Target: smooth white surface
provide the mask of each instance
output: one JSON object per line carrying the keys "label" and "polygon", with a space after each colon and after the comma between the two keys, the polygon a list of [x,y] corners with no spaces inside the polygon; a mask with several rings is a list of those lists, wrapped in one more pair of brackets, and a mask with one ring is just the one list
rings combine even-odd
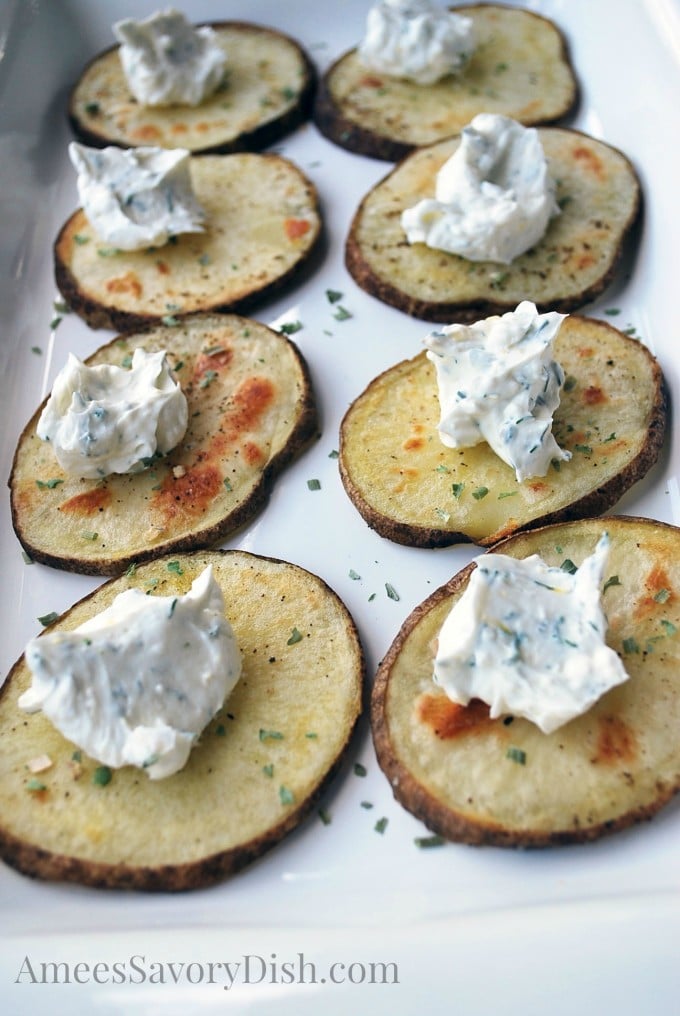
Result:
{"label": "smooth white surface", "polygon": [[[313,818],[271,853],[224,885],[184,896],[141,896],[33,882],[0,865],[0,998],[5,1012],[19,1012],[31,1003],[42,1012],[189,1012],[196,1006],[245,1012],[412,1012],[419,1008],[450,1014],[545,1013],[669,1013],[677,1009],[680,896],[678,853],[680,802],[671,803],[654,821],[588,846],[525,853],[455,846],[419,851],[412,841],[426,830],[396,804],[377,766],[365,721],[346,764],[323,803],[333,818],[328,827]],[[408,612],[476,553],[470,546],[429,552],[399,547],[369,531],[342,491],[334,458],[339,423],[349,403],[379,371],[416,352],[429,327],[377,302],[358,289],[342,265],[348,221],[366,190],[391,167],[335,148],[309,124],[275,147],[298,163],[318,187],[327,226],[324,260],[302,285],[252,315],[262,320],[299,319],[305,327],[293,336],[309,363],[322,417],[322,437],[280,479],[264,513],[225,545],[288,559],[321,575],[349,605],[362,635],[371,675]],[[63,114],[68,88],[85,61],[112,41],[110,24],[131,13],[144,17],[156,8],[152,0],[32,0],[0,0],[0,390],[3,419],[0,453],[6,477],[18,435],[71,349],[83,358],[110,338],[109,333],[91,331],[71,314],[50,335],[54,289],[50,249],[58,228],[77,203],[75,181],[65,153],[70,134]],[[639,250],[601,302],[586,311],[636,331],[659,357],[672,395],[678,397],[676,242],[679,203],[673,154],[680,80],[680,11],[675,0],[545,0],[527,5],[554,18],[566,31],[582,86],[582,103],[573,124],[625,150],[641,175],[646,203]],[[121,960],[136,954],[157,961],[236,961],[247,953],[288,959],[300,953],[316,963],[398,962],[400,985],[240,985],[232,994],[207,983],[28,985],[18,976],[23,962]],[[65,609],[99,583],[95,580],[25,563],[10,526],[7,495],[1,503],[0,552],[3,567],[1,676],[40,628],[37,616]],[[182,6],[194,20],[243,17],[282,28],[302,41],[321,70],[360,38],[367,4],[354,0],[322,5],[308,0],[229,2],[187,0]],[[680,524],[679,452],[670,434],[660,462],[616,509]],[[339,290],[351,319],[336,322],[325,290]],[[353,774],[355,760],[367,766],[366,778]],[[400,601],[387,598],[385,582],[396,588]],[[373,830],[381,816],[389,820],[382,835]],[[308,490],[310,478],[320,479],[321,490]]]}

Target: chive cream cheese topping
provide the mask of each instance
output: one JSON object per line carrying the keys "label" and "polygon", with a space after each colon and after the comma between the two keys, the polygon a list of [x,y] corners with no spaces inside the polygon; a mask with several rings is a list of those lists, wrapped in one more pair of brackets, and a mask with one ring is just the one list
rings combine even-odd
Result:
{"label": "chive cream cheese topping", "polygon": [[507,714],[528,719],[548,734],[587,710],[607,691],[629,677],[618,655],[604,643],[607,624],[601,604],[602,581],[609,550],[609,537],[605,532],[593,552],[572,575],[558,567],[548,567],[537,554],[523,560],[492,553],[478,557],[465,592],[451,610],[440,631],[434,666],[434,679],[453,701],[466,706],[473,697],[488,704],[492,719]]}
{"label": "chive cream cheese topping", "polygon": [[424,85],[432,84],[450,74],[460,73],[465,67],[474,48],[473,21],[469,18],[443,9],[431,0],[381,0],[370,9],[367,17],[366,34],[359,47],[359,56],[366,66],[387,75],[411,80]]}
{"label": "chive cream cheese topping", "polygon": [[38,437],[49,442],[62,469],[70,475],[93,479],[116,473],[138,472],[147,467],[155,454],[165,454],[177,445],[184,435],[188,424],[188,409],[186,397],[173,375],[164,351],[149,353],[138,347],[133,354],[130,369],[107,364],[88,367],[72,353],[55,380],[52,392],[42,412],[37,429]]}
{"label": "chive cream cheese topping", "polygon": [[559,404],[565,372],[553,356],[553,344],[565,315],[554,312],[539,315],[533,302],[523,301],[514,311],[484,319],[471,325],[454,324],[432,332],[424,339],[428,358],[435,364],[441,413],[438,429],[442,443],[451,448],[472,447],[485,440],[500,458],[514,469],[518,481],[546,474],[552,460],[570,460],[571,452],[560,449],[552,433],[553,414]]}
{"label": "chive cream cheese topping", "polygon": [[182,596],[151,596],[138,589],[129,589],[118,595],[110,606],[72,631],[49,632],[30,641],[24,654],[32,675],[32,685],[19,699],[19,707],[28,712],[42,711],[63,735],[97,761],[114,768],[130,764],[145,769],[152,780],[169,776],[183,767],[198,736],[222,706],[240,677],[241,657],[230,625],[225,616],[222,594],[209,566],[193,583],[190,590]]}
{"label": "chive cream cheese topping", "polygon": [[215,32],[208,26],[194,28],[180,11],[169,9],[155,14],[144,20],[125,19],[113,25],[113,31],[120,44],[119,54],[124,75],[132,93],[139,103],[150,106],[184,105],[195,106],[214,93],[224,79],[227,55],[219,43]]}
{"label": "chive cream cheese topping", "polygon": [[69,145],[69,156],[78,174],[77,183],[79,198],[86,217],[100,238],[121,250],[137,250],[165,244],[171,236],[204,231],[205,215],[193,192],[190,174],[190,156],[187,150],[144,147],[127,150],[112,146],[101,149],[89,148],[74,142]]}
{"label": "chive cream cheese topping", "polygon": [[409,243],[423,242],[429,247],[459,255],[471,261],[490,261],[508,264],[543,238],[551,218],[560,212],[555,199],[555,188],[537,131],[533,128],[526,128],[510,118],[496,114],[483,113],[478,115],[463,129],[459,146],[437,175],[435,197],[423,199],[402,213],[401,223]]}

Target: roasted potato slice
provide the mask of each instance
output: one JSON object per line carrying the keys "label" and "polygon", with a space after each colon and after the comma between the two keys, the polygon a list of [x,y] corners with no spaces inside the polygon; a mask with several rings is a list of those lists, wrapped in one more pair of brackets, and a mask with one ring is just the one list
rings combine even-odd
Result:
{"label": "roasted potato slice", "polygon": [[316,82],[316,71],[309,57],[295,40],[272,28],[236,21],[209,23],[228,55],[227,72],[223,85],[197,107],[183,106],[150,107],[140,104],[133,98],[123,73],[116,45],[99,54],[85,67],[70,96],[67,114],[74,133],[84,143],[101,147],[110,144],[128,147],[152,145],[167,148],[185,148],[195,153],[223,153],[261,149],[283,137],[309,116]]}
{"label": "roasted potato slice", "polygon": [[543,310],[573,311],[599,295],[613,278],[626,238],[636,220],[640,203],[640,186],[630,161],[619,151],[587,135],[572,130],[546,127],[538,130],[551,174],[557,184],[557,199],[562,212],[552,219],[542,240],[508,265],[473,261],[419,244],[409,244],[400,223],[401,212],[421,199],[434,196],[436,173],[458,147],[458,140],[446,141],[417,151],[406,158],[367,194],[355,215],[346,244],[346,265],[358,284],[375,297],[415,317],[443,323],[474,321],[490,314],[511,310],[523,299],[531,300]]}
{"label": "roasted potato slice", "polygon": [[548,564],[560,566],[566,559],[578,565],[592,550],[605,529],[612,540],[603,601],[609,624],[607,643],[621,655],[630,679],[604,695],[589,711],[548,735],[526,719],[506,717],[490,720],[488,708],[475,699],[466,707],[457,706],[432,682],[433,643],[447,614],[466,586],[473,564],[451,579],[409,615],[382,663],[373,689],[372,730],[379,761],[398,800],[434,831],[450,840],[499,846],[538,847],[592,840],[652,816],[680,789],[680,748],[677,736],[680,713],[680,529],[648,520],[618,517],[551,526],[512,537],[493,551],[520,558],[539,553]]}
{"label": "roasted potato slice", "polygon": [[[110,604],[116,594],[133,586],[164,596],[184,593],[208,563],[224,593],[226,612],[243,656],[243,674],[218,716],[206,728],[182,771],[155,782],[130,765],[114,771],[106,787],[92,781],[97,765],[83,753],[73,761],[74,748],[41,713],[27,715],[19,710],[16,699],[31,681],[23,656],[16,664],[0,692],[0,856],[24,873],[41,878],[73,881],[95,886],[170,891],[198,888],[230,875],[272,847],[310,812],[336,770],[361,710],[364,659],[354,624],[342,602],[321,579],[293,564],[236,551],[214,551],[176,557],[171,571],[167,557],[139,567],[135,574],[107,582],[64,614],[50,630],[74,628]],[[46,754],[52,765],[38,777],[45,790],[35,788],[25,764]]]}
{"label": "roasted potato slice", "polygon": [[189,404],[189,427],[179,445],[143,472],[91,480],[69,477],[60,469],[50,446],[36,435],[41,406],[20,437],[10,478],[12,515],[15,531],[31,558],[51,566],[90,574],[118,574],[131,564],[147,560],[162,553],[211,546],[248,521],[266,501],[274,478],[317,432],[316,411],[308,371],[299,351],[286,337],[257,322],[234,315],[198,315],[169,325],[115,338],[86,361],[90,366],[99,363],[124,364],[137,346],[149,351],[165,349]]}
{"label": "roasted potato slice", "polygon": [[201,311],[244,309],[283,288],[306,266],[321,235],[321,220],[315,187],[292,162],[278,155],[244,153],[221,156],[197,156],[191,160],[190,171],[195,195],[207,214],[205,232],[175,236],[166,245],[135,251],[121,251],[100,240],[81,209],[75,212],[60,230],[54,250],[56,284],[67,303],[93,327],[129,330],[150,322]]}
{"label": "roasted potato slice", "polygon": [[555,343],[555,357],[568,375],[552,427],[558,444],[572,452],[571,461],[554,463],[546,476],[517,482],[514,470],[499,458],[485,442],[469,449],[450,449],[438,437],[439,403],[435,369],[424,353],[397,365],[376,378],[351,406],[342,421],[339,465],[345,489],[366,522],[381,535],[402,544],[433,548],[467,540],[487,546],[517,531],[544,523],[584,517],[606,511],[637,480],[647,472],[658,456],[664,437],[666,406],[661,370],[645,346],[602,321],[572,315],[564,321]]}
{"label": "roasted potato slice", "polygon": [[578,88],[564,38],[555,23],[530,11],[490,4],[455,7],[455,12],[472,18],[479,44],[462,76],[449,76],[434,84],[424,85],[374,72],[363,63],[355,49],[344,54],[322,77],[314,108],[314,120],[323,134],[340,146],[370,157],[396,161],[415,148],[456,135],[478,113],[487,112],[507,115],[526,125],[549,124],[569,115],[578,100]]}

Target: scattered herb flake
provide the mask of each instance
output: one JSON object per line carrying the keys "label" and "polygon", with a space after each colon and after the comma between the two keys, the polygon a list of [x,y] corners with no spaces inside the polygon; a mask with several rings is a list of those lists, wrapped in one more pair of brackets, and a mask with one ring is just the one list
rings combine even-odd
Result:
{"label": "scattered herb flake", "polygon": [[499,500],[515,496],[520,492],[516,490],[514,491],[500,492],[498,496],[498,500]]}
{"label": "scattered herb flake", "polygon": [[465,488],[465,483],[452,483],[452,493],[455,499],[459,499],[461,496]]}
{"label": "scattered herb flake", "polygon": [[387,817],[382,817],[375,823],[374,830],[382,835],[387,827],[389,821]]}
{"label": "scattered herb flake", "polygon": [[427,836],[415,837],[414,840],[415,845],[420,849],[425,849],[439,847],[446,844],[445,838],[439,835],[434,834]]}
{"label": "scattered herb flake", "polygon": [[76,750],[72,753],[71,758],[71,760],[75,762],[81,762],[82,760],[82,753],[80,750]]}
{"label": "scattered herb flake", "polygon": [[367,776],[367,769],[363,764],[359,762],[355,762],[353,767],[353,771],[356,776],[363,777]]}
{"label": "scattered herb flake", "polygon": [[343,294],[342,292],[330,289],[326,289],[326,296],[329,302],[332,304],[336,303],[342,298]]}
{"label": "scattered herb flake", "polygon": [[567,558],[562,563],[560,566],[561,570],[570,574],[575,574],[577,570],[577,567],[572,560]]}
{"label": "scattered herb flake", "polygon": [[328,457],[331,459],[337,459],[339,458],[339,454],[338,450],[334,449],[329,453]]}
{"label": "scattered herb flake", "polygon": [[73,238],[75,243],[78,245],[82,245],[86,244],[90,241],[90,237],[82,234],[74,234]]}
{"label": "scattered herb flake", "polygon": [[376,597],[377,594],[375,592],[371,594],[370,594],[368,598],[368,602],[372,602]]}
{"label": "scattered herb flake", "polygon": [[202,266],[206,266],[211,263],[211,257],[206,253],[204,253],[199,256],[198,261]]}
{"label": "scattered herb flake", "polygon": [[284,323],[279,327],[279,331],[284,334],[289,335],[293,334],[297,332],[303,328],[302,323],[298,320],[290,322]]}
{"label": "scattered herb flake", "polygon": [[472,497],[476,499],[476,500],[480,500],[487,496],[489,492],[488,488],[484,486],[479,486],[476,490],[472,491]]}
{"label": "scattered herb flake", "polygon": [[593,450],[591,446],[583,444],[576,444],[574,447],[577,452],[587,455],[591,455]]}
{"label": "scattered herb flake", "polygon": [[362,576],[352,569],[350,569],[348,574],[349,574],[350,579],[355,580],[360,580]]}
{"label": "scattered herb flake", "polygon": [[37,619],[42,626],[46,627],[48,626],[58,619],[60,615],[56,612],[53,611],[46,614],[38,617]]}
{"label": "scattered herb flake", "polygon": [[577,379],[572,375],[567,375],[563,385],[563,391],[568,392],[575,388],[577,383]]}
{"label": "scattered herb flake", "polygon": [[230,492],[233,490],[231,482],[229,478],[225,478],[223,482],[223,484],[226,490]]}
{"label": "scattered herb flake", "polygon": [[617,586],[621,585],[621,583],[618,575],[612,575],[605,583],[603,587],[603,593],[609,588],[613,586]]}
{"label": "scattered herb flake", "polygon": [[298,643],[302,641],[303,637],[299,630],[295,627],[291,630],[291,634],[286,644],[290,646]]}
{"label": "scattered herb flake", "polygon": [[43,782],[36,778],[30,778],[26,783],[26,789],[31,792],[41,792],[46,790],[47,786]]}
{"label": "scattered herb flake", "polygon": [[307,479],[307,486],[310,491],[317,491],[321,489],[321,482],[317,478]]}
{"label": "scattered herb flake", "polygon": [[671,622],[663,618],[660,623],[664,629],[667,635],[671,636],[677,634],[677,627]]}
{"label": "scattered herb flake", "polygon": [[131,563],[126,570],[125,575],[130,577],[134,576],[137,570],[137,566],[135,563]]}
{"label": "scattered herb flake", "polygon": [[399,601],[400,597],[394,587],[388,582],[386,582],[385,587],[388,598],[395,601]]}
{"label": "scattered herb flake", "polygon": [[318,734],[314,731],[310,731],[305,733],[305,738],[309,739],[314,740],[318,738]]}
{"label": "scattered herb flake", "polygon": [[293,792],[288,788],[282,785],[279,788],[279,798],[282,805],[286,806],[291,805],[295,802],[295,798]]}
{"label": "scattered herb flake", "polygon": [[97,248],[97,254],[102,257],[112,257],[117,255],[121,253],[119,248],[111,247],[107,247],[103,248]]}
{"label": "scattered herb flake", "polygon": [[100,111],[100,106],[98,102],[87,102],[84,107],[87,114],[91,116],[97,116]]}
{"label": "scattered herb flake", "polygon": [[274,763],[270,763],[262,766],[262,770],[267,777],[272,778],[274,773]]}
{"label": "scattered herb flake", "polygon": [[665,603],[670,598],[670,592],[667,588],[663,588],[656,593],[653,598],[655,602],[660,603]]}
{"label": "scattered herb flake", "polygon": [[362,808],[366,810],[371,810],[374,806],[372,802],[365,800],[360,803]]}
{"label": "scattered herb flake", "polygon": [[82,539],[92,542],[96,542],[98,540],[99,536],[98,532],[83,532],[81,535]]}
{"label": "scattered herb flake", "polygon": [[520,765],[526,765],[526,752],[523,750],[514,746],[509,746],[506,752],[506,758]]}
{"label": "scattered herb flake", "polygon": [[53,489],[64,482],[64,480],[59,478],[53,478],[46,481],[36,480],[36,484],[39,489]]}
{"label": "scattered herb flake", "polygon": [[335,312],[333,316],[335,320],[339,321],[343,321],[351,318],[352,314],[343,306],[338,304]]}
{"label": "scattered herb flake", "polygon": [[217,371],[210,369],[205,372],[201,381],[199,384],[199,388],[204,389],[208,387],[218,376]]}
{"label": "scattered herb flake", "polygon": [[36,355],[42,355],[42,351],[41,347],[37,346],[32,346],[30,351]]}
{"label": "scattered herb flake", "polygon": [[166,567],[168,571],[176,573],[178,575],[183,575],[183,570],[179,561],[177,560],[173,560],[168,562]]}
{"label": "scattered herb flake", "polygon": [[331,825],[332,818],[329,812],[323,808],[318,809],[318,815],[322,823],[326,826]]}
{"label": "scattered herb flake", "polygon": [[25,550],[22,550],[22,556],[23,560],[26,565],[30,565],[34,564],[34,560],[30,556]]}
{"label": "scattered herb flake", "polygon": [[111,769],[107,766],[99,766],[94,771],[92,777],[92,783],[99,786],[106,786],[111,782],[112,776]]}
{"label": "scattered herb flake", "polygon": [[622,643],[622,648],[624,653],[628,654],[639,653],[640,651],[639,645],[634,637],[630,637],[624,639]]}
{"label": "scattered herb flake", "polygon": [[223,723],[219,723],[215,729],[216,735],[222,737],[226,736],[226,729]]}
{"label": "scattered herb flake", "polygon": [[604,309],[604,313],[609,316],[616,316],[621,313],[620,308],[613,307],[611,308]]}
{"label": "scattered herb flake", "polygon": [[259,733],[259,739],[262,743],[268,740],[283,740],[285,736],[281,732],[274,730],[269,730],[260,728]]}

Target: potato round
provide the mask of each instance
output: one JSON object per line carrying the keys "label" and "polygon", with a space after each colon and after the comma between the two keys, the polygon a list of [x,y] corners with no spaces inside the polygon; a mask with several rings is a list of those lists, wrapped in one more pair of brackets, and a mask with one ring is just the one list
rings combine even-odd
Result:
{"label": "potato round", "polygon": [[222,86],[196,107],[180,105],[153,107],[138,103],[131,94],[121,66],[118,44],[97,55],[84,69],[70,96],[68,114],[71,127],[82,142],[97,146],[112,144],[129,147],[152,145],[167,148],[185,148],[195,153],[223,153],[261,149],[283,137],[309,116],[316,80],[316,71],[308,56],[295,40],[271,28],[237,21],[209,23],[228,56],[226,77]]}
{"label": "potato round", "polygon": [[426,86],[373,71],[362,62],[355,48],[342,56],[322,77],[314,108],[314,118],[320,130],[333,142],[352,151],[376,158],[395,161],[413,149],[457,134],[477,113],[486,112],[510,116],[528,126],[558,121],[574,108],[579,92],[563,36],[553,22],[532,12],[492,4],[455,7],[455,12],[473,19],[478,46],[464,72]]}
{"label": "potato round", "polygon": [[506,265],[486,261],[476,262],[417,243],[409,244],[400,223],[401,212],[424,198],[434,197],[437,172],[459,146],[459,140],[445,141],[412,153],[366,195],[355,214],[346,243],[346,265],[358,284],[373,296],[413,316],[436,322],[470,321],[512,309],[523,299],[531,300],[543,310],[573,311],[598,296],[612,279],[639,210],[640,188],[635,169],[621,152],[585,134],[565,128],[537,128],[551,174],[557,185],[557,199],[562,211],[550,221],[546,233],[535,246]]}
{"label": "potato round", "polygon": [[[273,846],[310,812],[339,764],[361,710],[363,655],[353,621],[341,601],[320,578],[293,564],[236,551],[216,551],[180,556],[169,570],[167,557],[139,567],[133,575],[109,581],[64,614],[49,630],[72,629],[110,604],[116,594],[133,586],[155,595],[181,595],[209,563],[224,594],[226,611],[243,657],[242,677],[218,716],[206,728],[181,772],[155,782],[131,765],[114,771],[105,787],[92,781],[97,764],[81,752],[80,761],[73,760],[74,748],[41,713],[24,714],[16,701],[31,679],[22,656],[0,691],[0,856],[24,873],[41,878],[73,881],[95,886],[173,891],[203,887],[234,872]],[[45,790],[32,790],[26,763],[46,753],[53,765],[38,777]]]}
{"label": "potato round", "polygon": [[666,405],[661,369],[645,346],[602,321],[572,315],[564,320],[555,342],[555,355],[567,377],[552,429],[559,446],[572,451],[571,461],[553,463],[546,476],[517,482],[514,470],[498,457],[485,442],[468,449],[450,449],[442,443],[437,432],[439,405],[435,369],[424,353],[397,365],[376,378],[351,406],[342,422],[339,465],[344,488],[364,519],[381,535],[403,544],[432,548],[467,540],[487,546],[512,533],[542,523],[578,518],[603,512],[651,468],[659,454],[665,433]]}
{"label": "potato round", "polygon": [[32,559],[67,570],[91,574],[118,574],[129,566],[166,552],[212,546],[245,523],[265,504],[277,473],[317,434],[315,402],[306,365],[297,348],[284,336],[257,322],[234,315],[195,315],[175,324],[115,338],[86,360],[86,364],[126,364],[137,347],[150,351],[164,349],[188,400],[190,426],[178,446],[143,472],[89,480],[66,475],[60,468],[50,445],[36,435],[41,405],[20,437],[10,478],[12,518],[16,534]]}
{"label": "potato round", "polygon": [[309,262],[321,235],[321,220],[315,187],[292,162],[278,155],[241,153],[221,156],[195,156],[190,163],[191,181],[199,203],[206,212],[205,232],[176,236],[161,247],[149,247],[139,251],[121,251],[100,240],[81,209],[75,212],[60,230],[54,249],[56,283],[65,300],[91,327],[129,330],[166,317],[174,318],[201,311],[245,309],[278,291],[296,277]]}
{"label": "potato round", "polygon": [[680,529],[648,520],[619,517],[551,526],[509,538],[493,550],[520,559],[536,553],[554,567],[568,560],[577,565],[593,551],[601,532],[608,531],[612,543],[602,600],[609,624],[607,643],[621,655],[630,679],[604,695],[589,711],[548,735],[525,719],[507,717],[490,720],[487,707],[475,699],[466,707],[455,706],[432,680],[433,643],[448,612],[464,590],[473,565],[466,568],[412,612],[397,635],[378,672],[372,699],[372,730],[378,758],[398,800],[437,833],[449,839],[474,844],[535,847],[591,840],[652,816],[680,789],[680,749],[677,734],[680,717]]}

